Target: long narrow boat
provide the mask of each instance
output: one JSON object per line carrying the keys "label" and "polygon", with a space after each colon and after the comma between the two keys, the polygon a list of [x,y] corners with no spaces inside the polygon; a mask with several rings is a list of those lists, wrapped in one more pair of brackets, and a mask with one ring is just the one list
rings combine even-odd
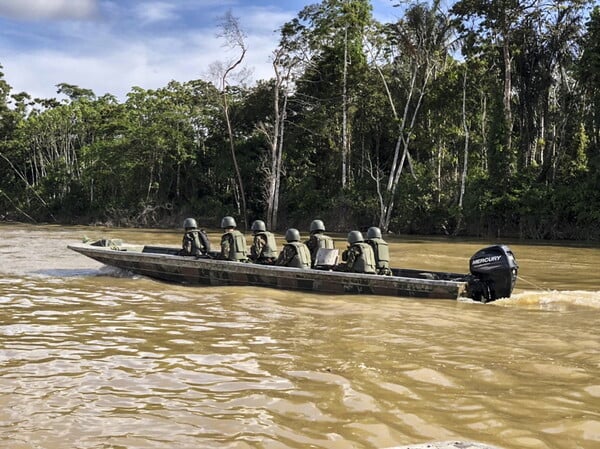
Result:
{"label": "long narrow boat", "polygon": [[393,275],[389,276],[340,272],[329,269],[303,269],[219,260],[210,256],[198,258],[178,255],[179,248],[123,244],[120,240],[103,240],[90,243],[80,243],[68,245],[70,249],[105,264],[155,279],[184,284],[260,286],[281,289],[310,291],[323,293],[383,295],[390,296],[447,299],[471,298],[477,301],[486,302],[511,295],[516,279],[518,267],[512,252],[506,245],[491,246],[478,251],[470,260],[471,274],[464,274],[405,269],[392,269]]}

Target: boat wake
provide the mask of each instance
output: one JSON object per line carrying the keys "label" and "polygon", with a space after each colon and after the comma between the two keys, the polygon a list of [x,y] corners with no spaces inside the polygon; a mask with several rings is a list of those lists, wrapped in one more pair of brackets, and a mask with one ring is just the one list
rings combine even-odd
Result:
{"label": "boat wake", "polygon": [[45,277],[66,278],[101,276],[106,276],[120,278],[133,278],[137,276],[132,273],[115,267],[105,266],[98,268],[65,268],[45,269],[33,271],[36,275],[40,275]]}
{"label": "boat wake", "polygon": [[98,276],[106,276],[120,278],[134,278],[139,276],[129,271],[115,267],[111,266],[102,266],[97,273]]}
{"label": "boat wake", "polygon": [[511,298],[497,300],[494,304],[501,306],[512,307],[557,311],[566,311],[586,308],[600,310],[600,291],[570,290],[565,291],[555,290],[533,291],[528,290],[512,294]]}

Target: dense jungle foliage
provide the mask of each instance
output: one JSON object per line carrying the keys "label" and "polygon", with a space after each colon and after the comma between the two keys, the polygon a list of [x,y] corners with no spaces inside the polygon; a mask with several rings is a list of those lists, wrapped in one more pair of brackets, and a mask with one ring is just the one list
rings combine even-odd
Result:
{"label": "dense jungle foliage", "polygon": [[370,0],[326,0],[302,9],[294,20],[280,27],[280,41],[273,53],[273,78],[249,85],[231,80],[246,52],[240,23],[231,15],[222,24],[225,34],[239,50],[240,60],[222,64],[218,83],[203,80],[173,81],[156,91],[133,87],[124,101],[67,83],[56,86],[66,100],[32,98],[25,92],[13,93],[0,71],[0,220],[46,221],[143,226],[179,226],[185,216],[193,216],[206,227],[218,226],[223,214],[235,215],[239,224],[260,218],[279,231],[292,224],[305,232],[312,218],[324,218],[329,230],[346,230],[378,224],[384,230],[405,233],[520,237],[538,239],[596,239],[600,237],[600,10],[587,0],[550,0],[546,2],[460,0],[444,11],[439,1],[404,5],[394,11],[401,17],[396,23],[380,23],[373,18]]}

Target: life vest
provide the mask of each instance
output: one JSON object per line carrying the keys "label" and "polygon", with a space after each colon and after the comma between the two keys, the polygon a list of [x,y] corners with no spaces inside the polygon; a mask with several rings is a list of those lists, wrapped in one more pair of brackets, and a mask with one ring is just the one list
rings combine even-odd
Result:
{"label": "life vest", "polygon": [[351,269],[351,271],[357,273],[361,273],[376,274],[376,265],[374,253],[372,247],[368,243],[362,242],[353,244],[353,247],[358,247],[360,250],[360,254],[357,256]]}
{"label": "life vest", "polygon": [[317,250],[319,248],[334,249],[334,244],[333,239],[329,236],[319,233],[317,233],[313,235],[317,241],[317,246],[316,244]]}
{"label": "life vest", "polygon": [[266,231],[260,231],[256,235],[264,236],[267,243],[262,252],[261,257],[264,258],[276,258],[278,254],[276,242],[274,234],[270,232]]}
{"label": "life vest", "polygon": [[311,255],[306,245],[300,242],[289,242],[284,246],[291,246],[295,248],[295,255],[292,259],[287,266],[291,267],[302,268],[311,268]]}
{"label": "life vest", "polygon": [[227,260],[236,261],[247,261],[247,256],[246,241],[245,237],[241,232],[237,230],[233,230],[232,232],[223,234],[222,241],[227,238],[230,239],[230,243],[229,254],[225,255]]}
{"label": "life vest", "polygon": [[376,263],[376,267],[379,271],[379,269],[389,268],[389,263],[390,259],[389,254],[389,248],[387,243],[385,240],[378,238],[368,239],[366,243],[370,244],[373,249],[374,254]]}
{"label": "life vest", "polygon": [[209,239],[204,230],[200,230],[196,229],[196,230],[189,231],[190,235],[192,239],[192,251],[194,255],[203,254],[210,252],[211,247]]}
{"label": "life vest", "polygon": [[311,260],[313,265],[314,265],[319,248],[334,249],[334,243],[332,238],[324,234],[318,232],[311,235],[309,239],[306,243],[311,255]]}

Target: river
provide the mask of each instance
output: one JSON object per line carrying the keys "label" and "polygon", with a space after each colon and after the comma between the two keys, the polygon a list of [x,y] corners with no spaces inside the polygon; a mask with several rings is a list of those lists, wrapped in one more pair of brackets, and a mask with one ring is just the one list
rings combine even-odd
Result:
{"label": "river", "polygon": [[[335,296],[241,287],[187,287],[162,283],[109,268],[65,248],[83,238],[118,237],[133,243],[180,244],[180,231],[0,224],[0,449],[77,449],[318,448],[331,449],[378,448],[455,439],[481,442],[509,449],[535,448],[600,449],[600,248],[591,245],[397,237],[390,240],[393,266],[467,272],[469,256],[491,243],[509,243],[521,268],[514,297],[486,304],[458,301],[409,299],[369,296]],[[343,248],[342,236],[338,236],[337,247]],[[219,234],[209,234],[216,245]]]}

